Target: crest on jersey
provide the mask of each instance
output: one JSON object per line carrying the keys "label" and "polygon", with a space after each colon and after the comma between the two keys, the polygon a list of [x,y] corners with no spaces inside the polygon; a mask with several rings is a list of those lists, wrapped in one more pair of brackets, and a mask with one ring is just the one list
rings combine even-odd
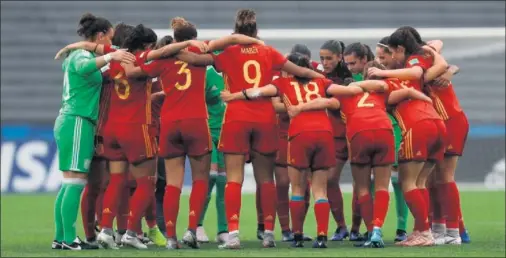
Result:
{"label": "crest on jersey", "polygon": [[411,59],[409,62],[410,65],[414,65],[419,63],[419,62],[418,58],[413,58],[415,59]]}

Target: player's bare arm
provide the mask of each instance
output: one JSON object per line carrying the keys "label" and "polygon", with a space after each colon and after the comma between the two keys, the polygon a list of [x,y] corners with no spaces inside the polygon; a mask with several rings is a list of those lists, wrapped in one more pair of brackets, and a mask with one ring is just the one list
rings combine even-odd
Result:
{"label": "player's bare arm", "polygon": [[84,57],[77,61],[75,67],[77,74],[85,75],[99,70],[106,65],[112,60],[128,63],[132,63],[136,58],[130,53],[123,50],[119,50],[114,52],[101,56],[94,58],[88,58]]}
{"label": "player's bare arm", "polygon": [[208,45],[201,41],[195,40],[188,40],[186,41],[173,43],[158,49],[149,51],[146,58],[148,61],[165,57],[168,57],[173,55],[190,46],[193,46],[198,48],[203,52],[207,52],[209,48]]}
{"label": "player's bare arm", "polygon": [[394,105],[399,103],[402,101],[410,99],[415,99],[424,101],[428,102],[432,104],[432,100],[427,96],[423,93],[413,88],[406,88],[397,90],[391,92],[388,99],[388,104],[390,105]]}
{"label": "player's bare arm", "polygon": [[434,80],[436,78],[441,75],[447,70],[448,66],[448,65],[445,59],[439,54],[435,51],[433,50],[429,47],[431,53],[434,59],[434,63],[424,74],[424,81],[427,82]]}
{"label": "player's bare arm", "polygon": [[252,88],[239,92],[231,93],[228,91],[222,91],[220,95],[223,101],[227,102],[235,100],[251,100],[256,99],[262,97],[273,97],[278,95],[278,91],[277,87],[271,84],[265,86],[257,88]]}
{"label": "player's bare arm", "polygon": [[455,75],[459,72],[460,68],[458,66],[454,65],[450,65],[446,71],[445,73],[433,80],[432,85],[434,86],[443,87],[447,87],[449,84],[454,75]]}
{"label": "player's bare arm", "polygon": [[178,52],[180,53],[176,55],[176,58],[187,63],[198,66],[205,66],[214,64],[214,60],[211,54],[196,54],[192,52],[186,51],[182,51]]}
{"label": "player's bare arm", "polygon": [[361,87],[355,86],[350,84],[349,86],[344,86],[336,84],[332,84],[327,88],[326,92],[328,95],[337,96],[353,96],[364,92],[364,91]]}
{"label": "player's bare arm", "polygon": [[317,98],[305,103],[301,103],[298,105],[292,105],[287,107],[287,111],[290,117],[291,118],[292,118],[298,115],[299,113],[307,111],[319,110],[328,109],[336,110],[340,108],[340,103],[337,99],[333,98]]}
{"label": "player's bare arm", "polygon": [[145,77],[148,75],[138,66],[136,66],[132,63],[126,63],[122,62],[121,64],[125,71],[125,75],[129,78],[134,78]]}
{"label": "player's bare arm", "polygon": [[104,53],[104,45],[88,41],[80,41],[68,45],[58,51],[54,59],[56,60],[66,56],[69,54],[71,50],[79,49],[83,49],[101,55],[105,54]]}
{"label": "player's bare arm", "polygon": [[272,100],[273,105],[276,112],[277,113],[283,113],[287,112],[287,109],[282,101],[280,97],[273,97]]}
{"label": "player's bare arm", "polygon": [[422,78],[424,72],[422,67],[417,66],[413,66],[413,67],[399,69],[387,70],[382,70],[375,67],[372,67],[368,69],[368,77],[373,76],[391,78],[397,78],[401,80],[418,80]]}
{"label": "player's bare arm", "polygon": [[443,42],[440,40],[431,40],[427,42],[426,42],[429,47],[430,47],[439,53],[441,53],[443,46]]}
{"label": "player's bare arm", "polygon": [[244,35],[240,34],[233,34],[214,40],[210,41],[208,44],[209,48],[208,52],[210,52],[218,50],[222,50],[229,46],[238,44],[242,45],[259,44],[264,45],[264,42],[258,39]]}
{"label": "player's bare arm", "polygon": [[325,76],[317,72],[310,69],[298,66],[293,63],[289,61],[288,61],[283,65],[282,70],[290,74],[301,77],[310,78],[314,79],[315,78],[325,78]]}
{"label": "player's bare arm", "polygon": [[381,80],[363,80],[365,81],[355,82],[352,83],[348,86],[356,86],[361,88],[365,91],[370,92],[383,92],[387,91],[389,86],[388,85],[385,81]]}

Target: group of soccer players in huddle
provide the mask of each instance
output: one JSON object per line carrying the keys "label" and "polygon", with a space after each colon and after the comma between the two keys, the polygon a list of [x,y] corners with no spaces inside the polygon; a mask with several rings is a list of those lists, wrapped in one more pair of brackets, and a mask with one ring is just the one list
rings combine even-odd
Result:
{"label": "group of soccer players in huddle", "polygon": [[[313,248],[326,248],[330,213],[338,226],[331,241],[353,240],[361,247],[384,247],[382,228],[389,206],[389,184],[394,185],[399,221],[395,241],[400,246],[427,246],[470,242],[463,222],[458,190],[454,178],[458,157],[462,155],[469,127],[450,80],[459,68],[448,64],[441,54],[442,42],[438,40],[424,42],[414,28],[405,25],[378,42],[374,53],[369,46],[359,43],[346,44],[335,40],[325,41],[319,52],[321,63],[311,61],[311,53],[305,45],[297,44],[286,56],[257,38],[256,12],[245,8],[237,12],[234,34],[210,41],[197,41],[196,26],[180,17],[172,19],[173,35],[157,40],[156,33],[142,25],[132,26],[121,23],[114,27],[106,19],[87,14],[82,17],[78,34],[86,40],[68,45],[58,53],[57,57],[67,54],[63,67],[65,74],[62,108],[55,124],[55,136],[60,154],[60,170],[64,171],[64,183],[55,203],[56,234],[52,248],[78,250],[99,248],[118,249],[121,244],[145,250],[150,242],[171,249],[179,249],[182,243],[194,248],[209,240],[203,231],[202,222],[213,186],[217,186],[218,232],[217,239],[222,249],[240,249],[239,225],[245,162],[252,162],[257,188],[258,237],[264,247],[275,247],[274,228],[277,215],[281,226],[283,241],[291,241],[293,247],[301,247],[312,238],[304,234],[303,225],[309,205],[309,196],[313,197],[317,229]],[[183,186],[186,156],[189,160],[193,181],[189,201],[188,227],[181,240],[177,240],[176,229],[181,190]],[[339,180],[344,165],[349,159],[353,177],[353,226],[347,229]],[[86,237],[85,242],[76,237],[75,228],[70,227],[77,217],[76,195],[82,192],[81,211]],[[415,219],[412,234],[406,235],[407,206]],[[101,85],[90,91],[83,82],[100,83],[97,73],[102,75]],[[150,231],[143,235],[141,223],[143,216]],[[362,219],[368,231],[363,235],[358,232]],[[163,223],[157,223],[157,214],[163,214]],[[81,113],[85,106],[94,106]],[[112,230],[115,218],[117,231]]]}

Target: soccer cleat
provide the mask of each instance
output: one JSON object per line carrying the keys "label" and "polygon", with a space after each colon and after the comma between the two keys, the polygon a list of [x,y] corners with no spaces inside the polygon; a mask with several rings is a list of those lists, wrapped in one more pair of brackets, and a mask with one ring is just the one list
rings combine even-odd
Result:
{"label": "soccer cleat", "polygon": [[84,250],[94,250],[99,249],[98,246],[92,246],[84,242],[83,243],[79,237],[75,237],[77,238],[70,244],[68,244],[64,242],[62,242],[62,249],[65,250],[71,250],[75,251]]}
{"label": "soccer cleat", "polygon": [[233,233],[229,233],[229,236],[227,240],[224,244],[218,246],[219,249],[240,249],[241,247],[238,231]]}
{"label": "soccer cleat", "polygon": [[289,242],[294,241],[294,236],[292,232],[288,230],[287,231],[283,231],[282,234],[282,242]]}
{"label": "soccer cleat", "polygon": [[216,237],[215,240],[218,244],[222,244],[226,242],[227,241],[229,236],[228,232],[221,232],[223,233],[219,233]]}
{"label": "soccer cleat", "polygon": [[367,248],[368,248],[372,247],[372,243],[370,237],[371,236],[373,235],[371,234],[366,234],[367,236],[367,238],[363,237],[365,236],[361,236],[363,240],[363,242],[355,244],[354,243],[354,247]]}
{"label": "soccer cleat", "polygon": [[52,245],[52,249],[57,250],[61,250],[62,248],[62,243],[56,240],[53,240]]}
{"label": "soccer cleat", "polygon": [[327,248],[327,236],[318,236],[316,240],[313,243],[312,247],[315,248]]}
{"label": "soccer cleat", "polygon": [[195,233],[191,230],[187,230],[183,236],[182,240],[180,241],[184,244],[192,248],[193,249],[199,249],[200,247],[198,240],[197,242],[197,237]]}
{"label": "soccer cleat", "polygon": [[372,232],[370,240],[371,244],[371,247],[376,248],[384,248],[384,243],[382,239],[382,235],[381,228],[375,227]]}
{"label": "soccer cleat", "polygon": [[271,248],[276,247],[275,241],[274,239],[274,235],[272,231],[265,230],[263,237],[262,244],[264,248]]}
{"label": "soccer cleat", "polygon": [[203,226],[198,226],[196,232],[197,237],[197,241],[201,243],[209,243],[209,239],[207,235]]}
{"label": "soccer cleat", "polygon": [[400,242],[395,243],[395,245],[403,246],[407,243],[411,241],[419,235],[421,233],[418,231],[414,231],[409,235],[408,235],[406,239]]}
{"label": "soccer cleat", "polygon": [[259,240],[263,240],[264,231],[259,229],[257,229],[257,239]]}
{"label": "soccer cleat", "polygon": [[90,241],[88,240],[85,242],[91,247],[94,249],[99,249],[99,245],[97,240],[96,239],[96,238]]}
{"label": "soccer cleat", "polygon": [[433,231],[432,235],[434,240],[434,244],[437,245],[444,245],[445,243],[445,234],[444,232],[440,233],[441,232],[435,232]]}
{"label": "soccer cleat", "polygon": [[174,250],[182,248],[181,247],[179,243],[176,238],[168,238],[167,241],[166,248],[170,250]]}
{"label": "soccer cleat", "polygon": [[462,243],[461,237],[459,236],[452,236],[449,234],[445,234],[439,238],[435,238],[434,243],[436,245],[447,245],[445,244],[454,245],[461,245]]}
{"label": "soccer cleat", "polygon": [[346,227],[339,226],[336,230],[331,239],[331,241],[342,241],[348,237],[350,236],[350,234],[347,229]]}
{"label": "soccer cleat", "polygon": [[98,244],[104,248],[105,249],[120,249],[115,241],[114,237],[106,232],[106,229],[102,229],[102,231],[98,234],[97,239]]}
{"label": "soccer cleat", "polygon": [[114,234],[114,240],[117,246],[120,247],[122,246],[121,240],[123,236],[126,233],[121,233],[118,231],[117,230]]}
{"label": "soccer cleat", "polygon": [[462,232],[461,230],[460,234],[461,242],[464,243],[470,243],[471,241],[469,233],[467,229],[466,229]]}
{"label": "soccer cleat", "polygon": [[129,246],[133,247],[137,249],[146,249],[148,248],[146,244],[145,244],[136,236],[132,236],[127,233],[123,235],[123,236],[121,239],[121,244],[122,242],[123,246]]}
{"label": "soccer cleat", "polygon": [[162,247],[166,246],[166,241],[167,241],[165,237],[159,229],[158,226],[156,226],[154,227],[149,229],[147,236],[156,246]]}
{"label": "soccer cleat", "polygon": [[406,231],[398,229],[397,228],[396,234],[396,238],[395,236],[394,242],[399,242],[403,241],[407,238],[407,234]]}
{"label": "soccer cleat", "polygon": [[354,231],[351,231],[349,235],[349,241],[359,242],[362,241],[366,241],[367,237],[363,235],[358,232]]}
{"label": "soccer cleat", "polygon": [[292,244],[291,242],[291,247],[298,248],[303,248],[304,246],[304,242],[303,235],[301,234],[294,234],[294,238]]}

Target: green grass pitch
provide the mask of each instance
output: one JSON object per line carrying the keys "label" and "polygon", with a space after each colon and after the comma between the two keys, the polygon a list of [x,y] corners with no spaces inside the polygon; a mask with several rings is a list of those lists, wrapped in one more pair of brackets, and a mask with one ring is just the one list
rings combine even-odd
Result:
{"label": "green grass pitch", "polygon": [[[462,192],[461,197],[465,221],[471,235],[472,243],[459,246],[444,246],[411,248],[393,246],[393,240],[395,229],[395,221],[394,198],[392,198],[389,212],[384,229],[384,233],[387,246],[383,249],[362,249],[353,247],[351,242],[329,242],[329,249],[312,249],[309,242],[304,249],[294,249],[289,247],[288,243],[278,242],[277,248],[267,249],[261,248],[261,244],[256,238],[256,216],[254,195],[244,195],[242,200],[241,223],[241,231],[243,250],[218,250],[215,243],[204,244],[200,250],[181,249],[176,251],[153,247],[148,250],[139,251],[131,249],[113,250],[75,251],[54,251],[49,248],[53,237],[53,209],[54,195],[50,194],[40,195],[1,195],[1,257],[23,257],[101,257],[114,256],[137,257],[177,256],[196,257],[350,257],[370,257],[374,256],[389,257],[418,257],[422,256],[439,257],[458,257],[462,256],[477,257],[505,257],[505,192],[474,192]],[[216,233],[216,215],[213,203],[209,209],[205,222],[205,227],[209,237],[213,240]],[[188,196],[184,196],[181,201],[180,213],[178,224],[178,233],[181,237],[187,223]],[[316,230],[314,216],[311,208],[305,225],[306,233],[314,235]],[[344,194],[347,223],[351,223],[350,210],[351,194]],[[80,216],[76,225],[78,229],[78,235],[84,238]],[[331,220],[329,231],[329,238],[335,227],[335,223]],[[280,232],[277,228],[277,238],[280,239]],[[408,228],[412,225],[411,219]]]}

